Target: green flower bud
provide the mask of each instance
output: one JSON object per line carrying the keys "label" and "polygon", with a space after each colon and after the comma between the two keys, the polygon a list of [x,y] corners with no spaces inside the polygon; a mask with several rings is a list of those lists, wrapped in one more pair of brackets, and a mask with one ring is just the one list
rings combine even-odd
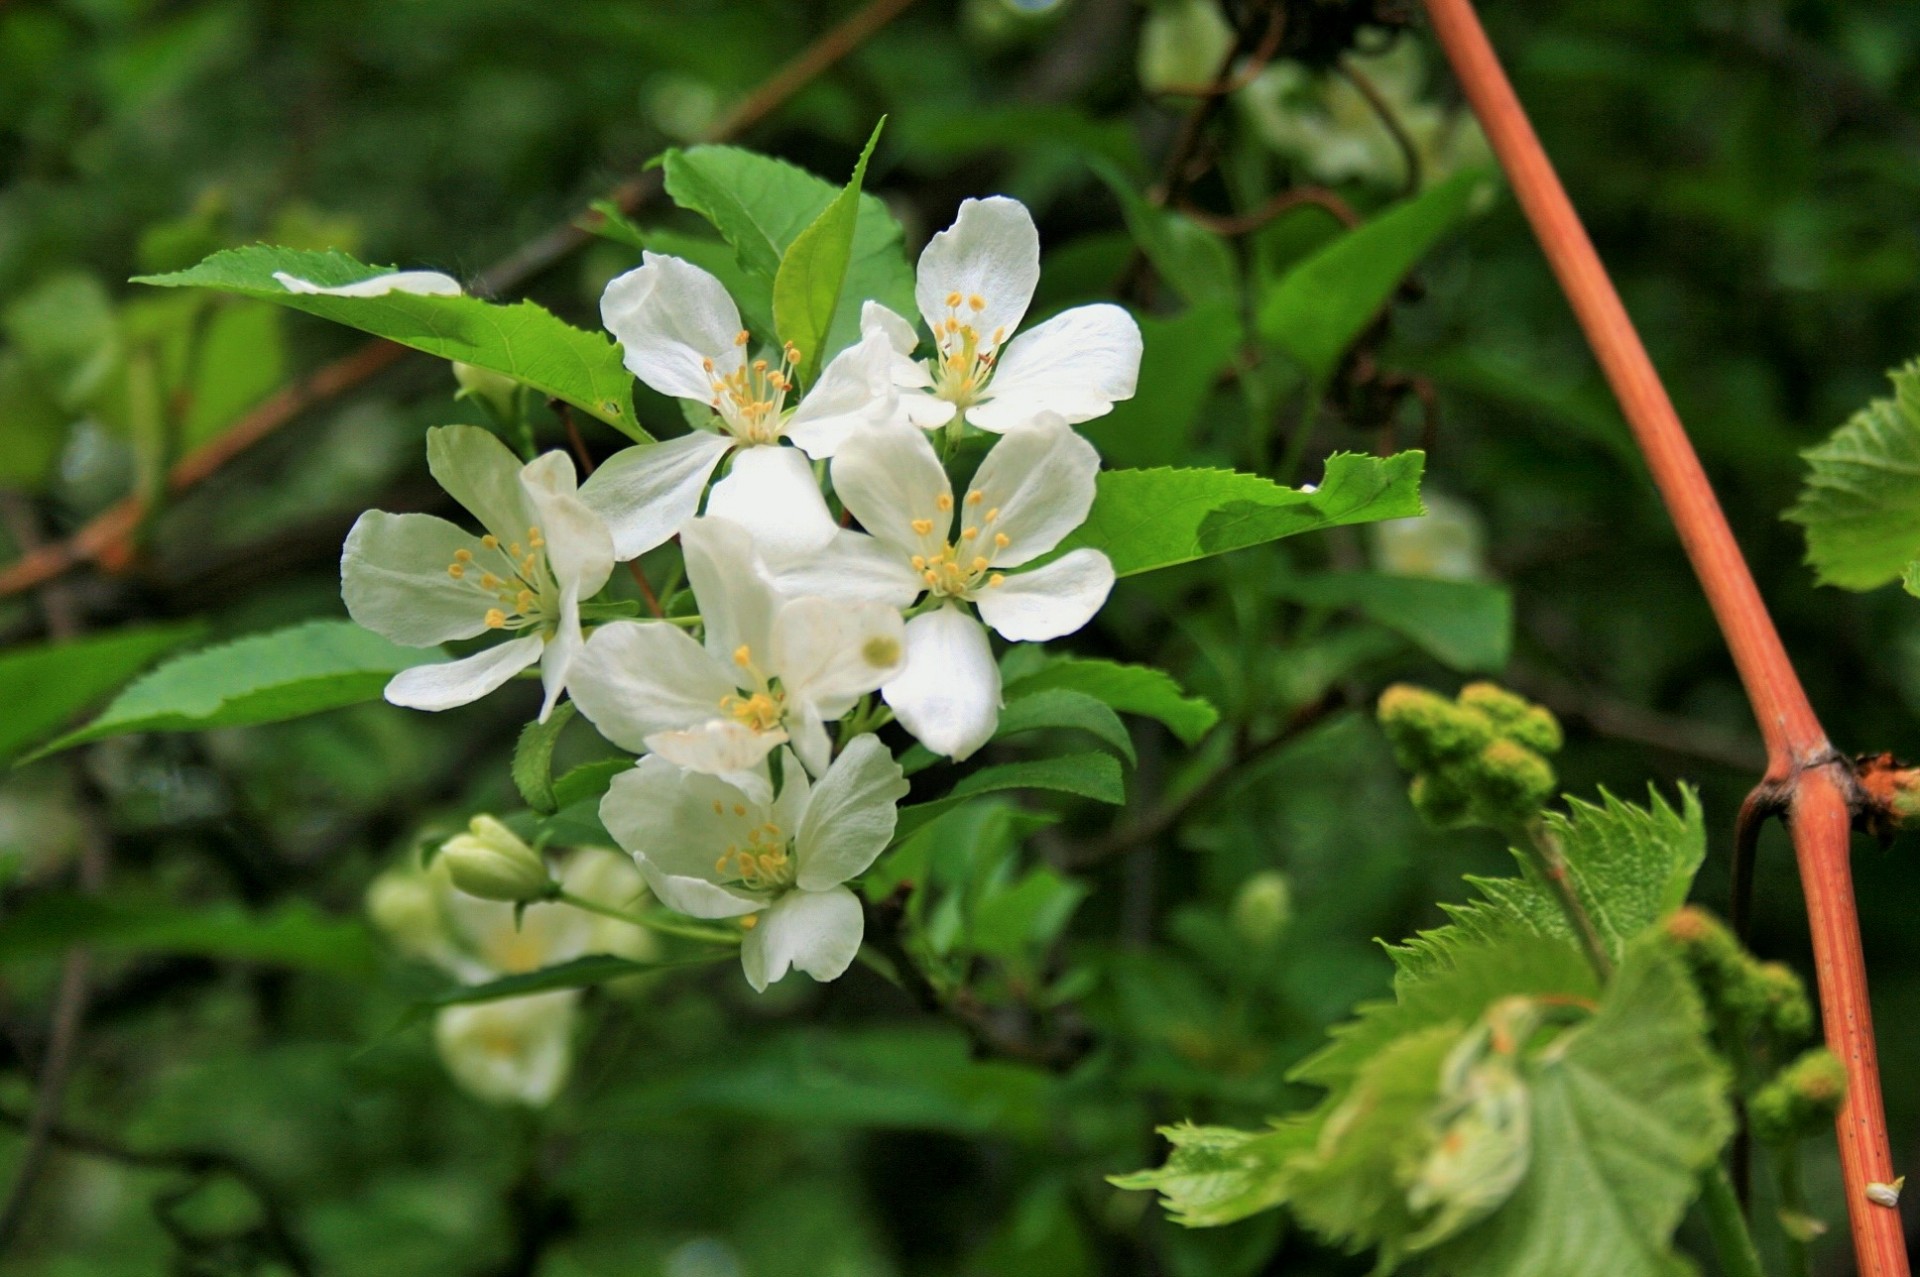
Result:
{"label": "green flower bud", "polygon": [[1556,754],[1565,742],[1558,720],[1548,711],[1495,684],[1482,681],[1464,686],[1458,696],[1460,706],[1479,711],[1493,724],[1498,733],[1538,753]]}
{"label": "green flower bud", "polygon": [[1424,773],[1415,777],[1410,789],[1410,797],[1413,805],[1421,817],[1436,828],[1450,828],[1467,823],[1472,805],[1470,794],[1448,774]]}
{"label": "green flower bud", "polygon": [[1484,715],[1464,709],[1438,694],[1407,684],[1397,684],[1383,691],[1376,709],[1381,727],[1394,748],[1401,766],[1410,770],[1426,770],[1446,760],[1474,754],[1494,739],[1493,725]]}
{"label": "green flower bud", "polygon": [[1803,981],[1796,971],[1779,962],[1761,963],[1756,971],[1757,982],[1764,993],[1764,1008],[1760,1020],[1778,1038],[1797,1043],[1811,1035],[1814,1023],[1812,1006]]}
{"label": "green flower bud", "polygon": [[1510,739],[1498,739],[1485,746],[1471,762],[1460,767],[1464,787],[1471,792],[1477,815],[1496,826],[1527,820],[1537,815],[1553,794],[1556,778],[1553,769],[1540,755]]}
{"label": "green flower bud", "polygon": [[1234,33],[1214,0],[1172,0],[1154,6],[1142,24],[1138,63],[1141,84],[1149,93],[1161,93],[1211,82],[1234,43]]}
{"label": "green flower bud", "polygon": [[482,403],[500,424],[515,420],[517,394],[520,382],[504,374],[456,361],[452,365],[453,374],[460,388],[457,399],[474,399]]}
{"label": "green flower bud", "polygon": [[1263,871],[1252,875],[1241,885],[1232,905],[1231,920],[1234,931],[1243,941],[1261,948],[1270,947],[1278,942],[1291,921],[1292,906],[1290,881],[1279,871]]}
{"label": "green flower bud", "polygon": [[439,853],[454,886],[461,892],[483,899],[510,902],[534,901],[551,895],[555,887],[544,859],[503,824],[487,814],[472,818],[468,833],[455,836],[442,845]]}
{"label": "green flower bud", "polygon": [[1749,1101],[1749,1119],[1754,1135],[1765,1143],[1780,1144],[1817,1133],[1832,1121],[1845,1097],[1848,1080],[1843,1064],[1825,1048],[1816,1048],[1805,1053],[1758,1090]]}

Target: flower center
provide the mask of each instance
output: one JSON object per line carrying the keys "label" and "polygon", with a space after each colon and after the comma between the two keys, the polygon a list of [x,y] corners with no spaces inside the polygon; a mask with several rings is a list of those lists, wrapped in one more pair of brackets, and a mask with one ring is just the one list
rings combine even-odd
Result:
{"label": "flower center", "polygon": [[985,340],[975,324],[987,303],[979,294],[966,295],[954,291],[946,297],[946,317],[932,325],[938,353],[934,375],[934,393],[963,409],[979,400],[993,375],[998,349],[1005,336],[1005,329],[997,328]]}
{"label": "flower center", "polygon": [[446,571],[453,580],[464,582],[497,605],[488,608],[485,619],[488,628],[516,630],[543,623],[551,612],[547,604],[552,584],[542,552],[546,545],[541,528],[530,526],[525,544],[513,542],[503,545],[497,536],[489,533],[481,538],[482,556],[464,548],[456,551]]}
{"label": "flower center", "polygon": [[[982,491],[970,490],[964,499],[965,511],[958,540],[944,540],[936,553],[911,555],[910,562],[932,594],[947,597],[969,597],[984,577],[989,588],[1001,585],[1005,575],[991,571],[993,556],[1010,544],[1010,537],[991,528],[1001,515],[998,506],[976,514],[985,499]],[[937,523],[934,518],[916,518],[910,525],[916,537],[930,537]],[[952,497],[943,493],[936,502],[943,520],[951,528]]]}
{"label": "flower center", "polygon": [[[720,416],[730,432],[745,444],[771,444],[778,441],[786,397],[793,388],[792,374],[800,359],[800,351],[791,343],[785,344],[779,365],[773,366],[766,359],[749,360],[729,374],[717,375],[715,361],[709,358],[702,361],[713,393],[709,404]],[[742,329],[735,337],[735,346],[745,347],[750,334]]]}
{"label": "flower center", "polygon": [[748,831],[744,844],[730,844],[715,862],[716,879],[721,885],[738,887],[755,892],[774,892],[790,888],[795,882],[797,866],[789,850],[789,837],[778,824],[768,821]]}
{"label": "flower center", "polygon": [[733,660],[750,682],[737,693],[724,696],[719,703],[722,712],[756,732],[770,732],[778,729],[783,721],[785,706],[784,695],[775,681],[764,676],[755,664],[749,647],[743,644],[733,654]]}

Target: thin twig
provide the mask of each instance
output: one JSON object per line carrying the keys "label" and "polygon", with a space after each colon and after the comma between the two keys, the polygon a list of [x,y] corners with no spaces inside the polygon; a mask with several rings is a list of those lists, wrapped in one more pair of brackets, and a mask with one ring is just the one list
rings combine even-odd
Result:
{"label": "thin twig", "polygon": [[1227,237],[1238,237],[1259,229],[1298,207],[1318,207],[1350,229],[1359,224],[1359,217],[1346,202],[1330,189],[1317,186],[1304,186],[1285,189],[1276,193],[1251,212],[1237,215],[1221,215],[1208,213],[1183,197],[1177,206],[1191,221],[1216,234]]}
{"label": "thin twig", "polygon": [[1351,58],[1343,57],[1336,64],[1336,70],[1362,96],[1391,137],[1402,156],[1404,171],[1403,196],[1409,196],[1418,191],[1422,182],[1422,165],[1417,147],[1390,103],[1374,81],[1354,64]]}

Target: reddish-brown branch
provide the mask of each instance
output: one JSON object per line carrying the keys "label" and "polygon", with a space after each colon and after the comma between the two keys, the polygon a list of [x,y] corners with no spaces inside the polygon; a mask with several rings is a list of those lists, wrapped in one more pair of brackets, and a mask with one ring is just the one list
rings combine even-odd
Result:
{"label": "reddish-brown branch", "polygon": [[1434,29],[1627,418],[1727,642],[1768,748],[1767,782],[1783,794],[1797,856],[1813,941],[1823,1019],[1829,1048],[1847,1065],[1850,1086],[1837,1130],[1858,1269],[1866,1277],[1906,1277],[1908,1267],[1899,1214],[1868,1199],[1867,1184],[1893,1179],[1880,1091],[1866,976],[1850,876],[1850,834],[1855,796],[1850,771],[1830,747],[1664,387],[1497,59],[1469,0],[1424,0]]}

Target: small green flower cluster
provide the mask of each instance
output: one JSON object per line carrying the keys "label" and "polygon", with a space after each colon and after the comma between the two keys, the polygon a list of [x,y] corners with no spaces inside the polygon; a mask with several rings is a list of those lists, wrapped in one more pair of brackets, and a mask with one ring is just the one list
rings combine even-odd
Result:
{"label": "small green flower cluster", "polygon": [[1546,756],[1559,751],[1563,742],[1561,728],[1551,712],[1491,683],[1477,682],[1465,686],[1454,700],[1410,684],[1393,685],[1380,696],[1377,716],[1401,766],[1415,774],[1409,795],[1422,816],[1436,827],[1486,826],[1505,830],[1534,818],[1555,791],[1556,776]]}
{"label": "small green flower cluster", "polygon": [[1844,1065],[1829,1051],[1823,1047],[1806,1051],[1748,1098],[1749,1121],[1755,1138],[1767,1144],[1780,1145],[1821,1132],[1831,1125],[1844,1099],[1848,1080]]}
{"label": "small green flower cluster", "polygon": [[1678,943],[1697,984],[1708,1003],[1746,1028],[1766,1033],[1778,1043],[1791,1044],[1803,1041],[1813,1032],[1812,1006],[1801,978],[1785,964],[1761,961],[1748,952],[1725,924],[1704,909],[1688,906],[1675,912],[1665,924],[1668,935]]}

